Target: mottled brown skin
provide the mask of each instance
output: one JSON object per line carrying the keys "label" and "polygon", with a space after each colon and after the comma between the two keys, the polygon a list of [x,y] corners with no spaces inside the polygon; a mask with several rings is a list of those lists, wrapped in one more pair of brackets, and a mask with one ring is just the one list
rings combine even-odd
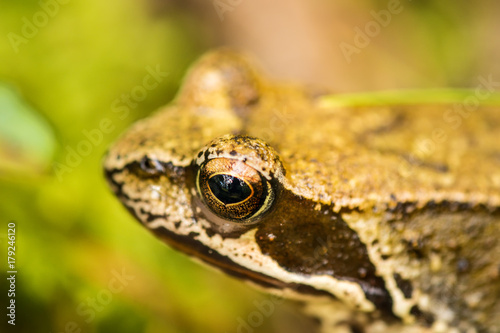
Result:
{"label": "mottled brown skin", "polygon": [[[185,226],[196,226],[210,238],[218,234],[227,242],[239,242],[242,235],[253,235],[255,247],[262,256],[271,258],[285,271],[298,276],[325,276],[359,285],[366,300],[374,305],[373,314],[351,325],[359,329],[361,321],[367,332],[377,332],[374,318],[384,318],[389,324],[396,318],[421,333],[429,329],[456,332],[474,329],[481,332],[500,332],[500,164],[500,108],[480,106],[466,114],[454,112],[452,105],[394,105],[370,107],[332,106],[319,96],[293,85],[277,85],[262,79],[242,57],[229,51],[218,51],[206,55],[190,72],[174,104],[138,123],[110,149],[105,165],[110,184],[122,201],[141,222],[175,247],[221,268],[228,273],[274,288],[287,288],[300,293],[340,296],[319,286],[281,280],[272,269],[264,273],[238,263],[229,255],[212,255],[197,233],[177,235]],[[255,223],[232,229],[217,227],[205,207],[201,209],[193,180],[199,166],[194,161],[202,156],[212,140],[228,134],[235,135],[226,138],[214,155],[243,158],[252,151],[253,136],[271,146],[248,161],[270,180],[277,194],[271,208]],[[152,228],[149,224],[164,221],[177,227]],[[160,187],[152,197],[151,185]],[[250,142],[245,148],[241,140]]]}

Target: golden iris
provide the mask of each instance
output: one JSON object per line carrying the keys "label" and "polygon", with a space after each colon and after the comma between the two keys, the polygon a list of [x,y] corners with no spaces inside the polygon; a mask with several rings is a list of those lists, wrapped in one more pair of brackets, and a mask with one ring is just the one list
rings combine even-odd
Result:
{"label": "golden iris", "polygon": [[269,183],[262,177],[258,171],[239,160],[226,158],[217,158],[208,161],[201,166],[198,173],[197,182],[197,186],[205,204],[218,216],[230,220],[240,222],[248,222],[265,210],[272,200],[273,194]]}

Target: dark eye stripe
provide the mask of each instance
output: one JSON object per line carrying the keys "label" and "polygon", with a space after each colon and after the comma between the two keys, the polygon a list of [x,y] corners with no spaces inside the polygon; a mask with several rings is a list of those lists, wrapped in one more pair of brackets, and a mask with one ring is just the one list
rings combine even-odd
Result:
{"label": "dark eye stripe", "polygon": [[216,174],[208,179],[208,184],[214,196],[226,205],[238,203],[244,201],[249,198],[252,194],[252,190],[250,186],[243,180],[237,177],[227,174]]}

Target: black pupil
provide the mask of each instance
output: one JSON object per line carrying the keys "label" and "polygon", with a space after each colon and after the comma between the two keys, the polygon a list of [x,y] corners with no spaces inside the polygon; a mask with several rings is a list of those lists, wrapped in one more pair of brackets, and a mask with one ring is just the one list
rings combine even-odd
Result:
{"label": "black pupil", "polygon": [[227,204],[232,204],[240,202],[248,198],[251,194],[251,188],[241,179],[230,175],[224,174],[220,174],[212,177],[207,181],[212,192],[222,203]]}

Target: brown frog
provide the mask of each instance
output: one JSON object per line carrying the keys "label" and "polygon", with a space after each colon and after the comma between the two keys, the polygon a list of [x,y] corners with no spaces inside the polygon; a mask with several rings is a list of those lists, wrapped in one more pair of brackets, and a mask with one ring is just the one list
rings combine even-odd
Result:
{"label": "brown frog", "polygon": [[292,84],[275,84],[262,77],[244,57],[227,49],[206,54],[190,71],[175,101],[152,116],[137,123],[111,147],[104,163],[107,179],[119,199],[143,225],[171,246],[208,263],[231,275],[251,282],[275,294],[306,301],[306,312],[322,319],[324,332],[500,332],[500,107],[488,104],[491,91],[478,89],[469,93],[484,101],[475,105],[459,103],[464,99],[458,98],[455,103],[396,101],[384,103],[361,103],[354,97],[347,102],[340,96],[319,94]]}

